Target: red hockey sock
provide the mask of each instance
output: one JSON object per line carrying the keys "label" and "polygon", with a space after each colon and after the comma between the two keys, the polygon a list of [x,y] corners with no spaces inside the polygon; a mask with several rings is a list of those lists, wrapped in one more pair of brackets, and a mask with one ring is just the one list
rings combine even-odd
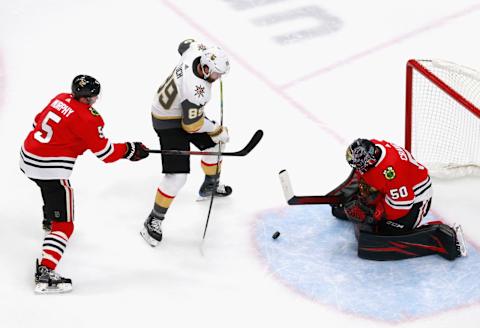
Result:
{"label": "red hockey sock", "polygon": [[74,230],[74,226],[73,222],[52,222],[52,228],[51,232],[47,235],[45,237],[43,245],[43,249],[41,264],[53,270],[55,269],[61,258],[67,245],[69,239]]}

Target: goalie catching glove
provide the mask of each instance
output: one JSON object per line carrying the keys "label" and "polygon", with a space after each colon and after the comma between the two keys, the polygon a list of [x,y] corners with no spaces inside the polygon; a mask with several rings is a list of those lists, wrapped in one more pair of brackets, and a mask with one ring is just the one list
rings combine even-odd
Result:
{"label": "goalie catching glove", "polygon": [[362,198],[358,198],[350,201],[344,204],[344,210],[345,214],[349,220],[356,222],[361,223],[373,224],[381,219],[384,212],[382,205],[379,202],[376,206],[374,205],[368,205],[364,202]]}
{"label": "goalie catching glove", "polygon": [[124,158],[129,160],[132,161],[138,161],[143,159],[149,156],[148,148],[142,143],[140,142],[127,142],[126,144],[127,150],[124,156]]}

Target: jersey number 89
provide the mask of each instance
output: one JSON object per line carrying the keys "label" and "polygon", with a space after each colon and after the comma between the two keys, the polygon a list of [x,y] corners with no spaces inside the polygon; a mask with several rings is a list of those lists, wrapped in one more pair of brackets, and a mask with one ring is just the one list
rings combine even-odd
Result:
{"label": "jersey number 89", "polygon": [[173,77],[173,72],[167,79],[163,85],[161,85],[157,92],[159,101],[163,108],[167,110],[171,107],[178,93],[178,90]]}

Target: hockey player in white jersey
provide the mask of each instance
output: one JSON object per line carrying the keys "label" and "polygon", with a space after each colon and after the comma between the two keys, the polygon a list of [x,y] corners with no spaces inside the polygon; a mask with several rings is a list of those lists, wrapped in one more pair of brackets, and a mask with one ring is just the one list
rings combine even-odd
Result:
{"label": "hockey player in white jersey", "polygon": [[[181,56],[180,61],[171,74],[160,87],[155,95],[151,111],[153,127],[159,137],[161,150],[190,150],[190,143],[203,151],[218,152],[229,139],[227,128],[208,119],[204,113],[204,106],[210,101],[212,83],[228,72],[230,68],[228,57],[220,47],[207,47],[202,43],[189,39],[179,44],[178,51]],[[162,155],[162,169],[163,177],[157,189],[154,205],[144,224],[141,234],[146,241],[152,246],[157,246],[162,239],[161,225],[173,200],[185,183],[190,172],[190,156]],[[205,175],[205,179],[199,190],[199,199],[204,199],[212,195],[223,197],[232,194],[232,188],[217,182],[221,164],[221,157],[215,156],[202,156],[201,165]]]}

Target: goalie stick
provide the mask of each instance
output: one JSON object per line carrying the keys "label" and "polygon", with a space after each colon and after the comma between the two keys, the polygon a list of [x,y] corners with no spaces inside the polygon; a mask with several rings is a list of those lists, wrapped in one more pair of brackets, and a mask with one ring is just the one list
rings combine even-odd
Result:
{"label": "goalie stick", "polygon": [[[263,137],[263,130],[257,130],[248,143],[244,148],[238,151],[234,152],[221,152],[220,155],[223,156],[245,156],[250,153],[251,150],[253,150]],[[149,153],[157,153],[167,155],[182,155],[186,156],[193,155],[212,155],[217,156],[220,154],[217,152],[193,151],[177,150],[152,150],[148,150]]]}
{"label": "goalie stick", "polygon": [[[287,201],[288,205],[303,205],[326,204],[339,204],[343,202],[343,198],[340,196],[336,196],[332,194],[341,188],[345,183],[338,187],[327,195],[319,196],[297,196],[294,194],[290,179],[287,170],[282,170],[279,172],[279,176],[282,187],[286,201]],[[349,180],[353,173],[352,173],[347,181]]]}

